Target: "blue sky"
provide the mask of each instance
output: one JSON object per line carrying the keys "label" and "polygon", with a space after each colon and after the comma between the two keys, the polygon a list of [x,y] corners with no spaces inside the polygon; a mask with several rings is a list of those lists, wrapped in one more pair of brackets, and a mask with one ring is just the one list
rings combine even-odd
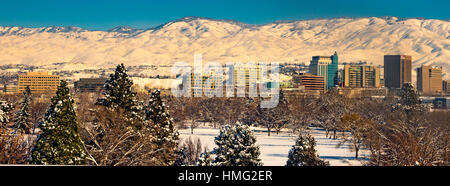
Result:
{"label": "blue sky", "polygon": [[1,1],[0,6],[0,25],[7,26],[41,27],[46,26],[76,26],[93,30],[106,30],[121,25],[126,25],[138,28],[147,28],[154,27],[172,20],[187,16],[198,16],[219,19],[231,19],[252,24],[262,24],[278,20],[292,20],[321,18],[344,17],[394,16],[407,18],[414,17],[420,17],[436,19],[450,19],[450,0],[376,0],[372,1],[366,0],[309,0],[305,1],[299,0],[162,0],[158,1],[152,0],[95,0],[88,1],[82,0],[22,0],[20,1]]}

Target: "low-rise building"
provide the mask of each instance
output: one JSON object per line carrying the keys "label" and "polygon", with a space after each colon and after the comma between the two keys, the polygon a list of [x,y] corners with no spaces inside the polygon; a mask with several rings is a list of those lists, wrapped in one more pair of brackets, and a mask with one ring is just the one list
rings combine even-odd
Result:
{"label": "low-rise building", "polygon": [[450,109],[450,98],[446,97],[438,97],[433,100],[433,109]]}
{"label": "low-rise building", "polygon": [[442,83],[443,91],[444,95],[450,95],[450,81],[444,80]]}
{"label": "low-rise building", "polygon": [[337,90],[339,90],[339,94],[349,98],[363,98],[380,97],[384,97],[388,95],[388,89],[384,88],[351,88],[341,87]]}
{"label": "low-rise building", "polygon": [[18,87],[15,85],[4,85],[3,92],[5,94],[17,94],[18,92]]}
{"label": "low-rise building", "polygon": [[74,87],[76,92],[82,92],[80,93],[89,92],[101,92],[105,90],[104,86],[107,79],[105,78],[80,78],[80,80],[75,82],[74,83]]}
{"label": "low-rise building", "polygon": [[18,92],[20,93],[24,91],[25,91],[26,87],[30,87],[31,93],[34,94],[55,94],[57,90],[57,88],[60,82],[60,77],[57,75],[53,75],[49,72],[27,72],[24,74],[19,74],[18,83]]}
{"label": "low-rise building", "polygon": [[310,74],[309,73],[305,73],[293,77],[294,88],[295,87],[304,86],[304,90],[309,91],[311,90],[316,91],[325,91],[325,86],[324,77]]}

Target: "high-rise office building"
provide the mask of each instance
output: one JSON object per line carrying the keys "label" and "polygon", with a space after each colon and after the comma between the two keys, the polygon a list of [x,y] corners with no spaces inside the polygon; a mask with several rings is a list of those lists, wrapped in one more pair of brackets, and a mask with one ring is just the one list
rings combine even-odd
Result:
{"label": "high-rise office building", "polygon": [[417,90],[421,93],[427,95],[438,94],[442,93],[442,67],[435,67],[423,65],[421,67],[417,68]]}
{"label": "high-rise office building", "polygon": [[221,90],[223,94],[223,74],[219,74],[214,72],[215,71],[212,71],[208,73],[209,74],[194,72],[196,73],[191,73],[191,92],[193,97],[206,96],[215,95],[215,92],[220,89]]}
{"label": "high-rise office building", "polygon": [[59,85],[59,76],[57,75],[52,75],[51,73],[47,72],[28,72],[25,74],[19,74],[18,85],[18,92],[21,93],[25,90],[27,86],[29,86],[32,94],[55,94],[57,90],[57,86]]}
{"label": "high-rise office building", "polygon": [[380,69],[377,67],[373,66],[351,65],[346,65],[344,66],[343,75],[343,86],[345,87],[356,88],[379,88],[381,87],[380,80]]}
{"label": "high-rise office building", "polygon": [[310,64],[309,69],[311,74],[324,77],[325,85],[325,89],[330,89],[334,87],[338,84],[338,56],[336,51],[333,56],[313,56],[311,61]]}
{"label": "high-rise office building", "polygon": [[[249,95],[250,91],[256,91],[253,93],[257,93],[257,88],[260,82],[260,77],[261,67],[257,64],[234,64],[227,67],[228,72],[216,71],[212,70],[208,72],[195,72],[191,73],[190,80],[190,87],[192,95],[196,97],[200,96],[204,96],[213,95],[219,90],[224,91],[222,96],[236,96],[239,94],[245,95]],[[227,86],[230,86],[232,92],[231,95],[226,95]],[[223,83],[225,81],[230,81],[228,85]]]}
{"label": "high-rise office building", "polygon": [[[258,85],[261,83],[266,83],[268,82],[261,82],[263,80],[261,75],[262,70],[262,66],[256,63],[246,63],[242,64],[233,64],[228,67],[228,80],[232,83],[234,88],[233,95],[240,96],[250,95],[251,92],[256,94],[258,89]],[[279,85],[278,83],[269,83],[272,86],[276,84]],[[266,81],[268,77],[264,77]],[[231,85],[226,85],[229,86]]]}
{"label": "high-rise office building", "polygon": [[235,86],[243,86],[247,89],[251,86],[253,86],[258,83],[259,77],[260,68],[259,65],[255,64],[245,64],[241,65],[233,65],[234,75],[234,82]]}
{"label": "high-rise office building", "polygon": [[407,82],[411,82],[412,59],[411,56],[405,55],[385,55],[384,58],[384,73],[385,87],[392,89],[398,88],[402,88],[403,84]]}

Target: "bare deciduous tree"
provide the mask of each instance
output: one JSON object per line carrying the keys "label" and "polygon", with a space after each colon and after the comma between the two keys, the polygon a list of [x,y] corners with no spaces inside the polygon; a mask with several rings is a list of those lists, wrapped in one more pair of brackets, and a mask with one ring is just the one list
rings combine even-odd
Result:
{"label": "bare deciduous tree", "polygon": [[13,130],[2,128],[0,128],[0,164],[22,164],[26,163],[30,153],[30,145],[27,143],[26,138],[22,133],[17,133],[13,132]]}
{"label": "bare deciduous tree", "polygon": [[349,113],[349,112],[354,104],[351,99],[346,98],[338,93],[337,90],[331,90],[320,97],[315,106],[315,118],[320,126],[326,130],[326,135],[328,136],[330,131],[334,132],[333,133],[333,139],[336,139],[336,134],[338,130],[340,130],[337,124],[340,120],[344,114]]}
{"label": "bare deciduous tree", "polygon": [[46,111],[49,104],[46,102],[39,101],[35,101],[33,102],[32,103],[30,109],[32,124],[32,134],[34,135],[38,126],[39,123],[42,119]]}
{"label": "bare deciduous tree", "polygon": [[190,137],[188,138],[187,138],[181,146],[184,156],[184,160],[183,165],[193,166],[198,164],[199,159],[202,152],[202,145],[200,139],[198,138],[195,139],[195,143]]}
{"label": "bare deciduous tree", "polygon": [[401,122],[390,125],[386,133],[384,133],[383,144],[380,155],[378,156],[373,156],[369,164],[373,165],[394,166],[405,166],[417,165],[421,166],[442,165],[448,165],[449,133],[448,131],[439,131],[439,129],[426,126],[422,124],[416,125],[411,125],[406,122]]}
{"label": "bare deciduous tree", "polygon": [[162,165],[164,157],[156,157],[155,153],[162,150],[155,148],[150,130],[146,128],[138,130],[130,126],[130,121],[126,119],[126,115],[123,110],[111,110],[105,107],[97,106],[96,108],[87,110],[86,113],[79,113],[89,115],[84,121],[80,121],[80,133],[88,153],[88,158],[92,164],[96,165],[111,166],[119,166],[150,165]]}
{"label": "bare deciduous tree", "polygon": [[312,123],[313,117],[313,104],[312,100],[302,96],[303,97],[294,97],[291,99],[289,99],[289,103],[287,111],[287,116],[289,117],[288,122],[289,120],[289,128],[292,129],[292,132],[295,133],[299,131],[303,131],[303,129]]}
{"label": "bare deciduous tree", "polygon": [[200,109],[198,103],[199,105],[199,99],[195,98],[192,98],[186,101],[188,102],[185,105],[185,117],[190,123],[190,125],[189,126],[191,130],[191,134],[195,133],[194,132],[194,129],[198,127],[201,123],[199,120],[201,117]]}
{"label": "bare deciduous tree", "polygon": [[[345,114],[341,119],[339,123],[339,128],[343,131],[341,136],[338,136],[343,139],[338,145],[339,146],[345,143],[346,142],[350,142],[352,145],[352,147],[355,152],[355,158],[358,159],[358,154],[360,150],[363,146],[364,144],[364,140],[367,136],[368,132],[369,132],[372,125],[374,125],[373,122],[367,119],[361,117],[360,115],[356,114]],[[350,135],[346,135],[346,132],[350,133],[348,134]]]}

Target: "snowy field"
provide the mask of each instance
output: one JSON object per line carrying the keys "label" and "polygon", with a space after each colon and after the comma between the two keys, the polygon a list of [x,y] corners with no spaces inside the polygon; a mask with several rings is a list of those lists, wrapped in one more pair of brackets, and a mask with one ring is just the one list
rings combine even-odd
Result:
{"label": "snowy field", "polygon": [[[256,128],[252,127],[257,139],[257,142],[260,146],[261,156],[260,156],[265,166],[284,166],[287,160],[289,150],[291,149],[295,142],[296,135],[285,131],[283,131],[278,134],[272,131],[271,136],[267,136],[267,130],[262,128]],[[342,145],[338,148],[337,147],[339,140],[328,139],[325,134],[325,130],[318,128],[311,128],[311,133],[317,142],[316,149],[320,157],[330,162],[331,166],[342,166],[361,165],[363,161],[367,159],[368,151],[360,151],[359,159],[355,161],[355,153],[352,151],[349,143]],[[211,150],[216,147],[214,141],[214,137],[218,136],[220,130],[209,127],[199,127],[194,130],[194,134],[191,135],[190,129],[179,129],[180,137],[183,140],[189,137],[193,139],[199,138],[203,146]]]}

